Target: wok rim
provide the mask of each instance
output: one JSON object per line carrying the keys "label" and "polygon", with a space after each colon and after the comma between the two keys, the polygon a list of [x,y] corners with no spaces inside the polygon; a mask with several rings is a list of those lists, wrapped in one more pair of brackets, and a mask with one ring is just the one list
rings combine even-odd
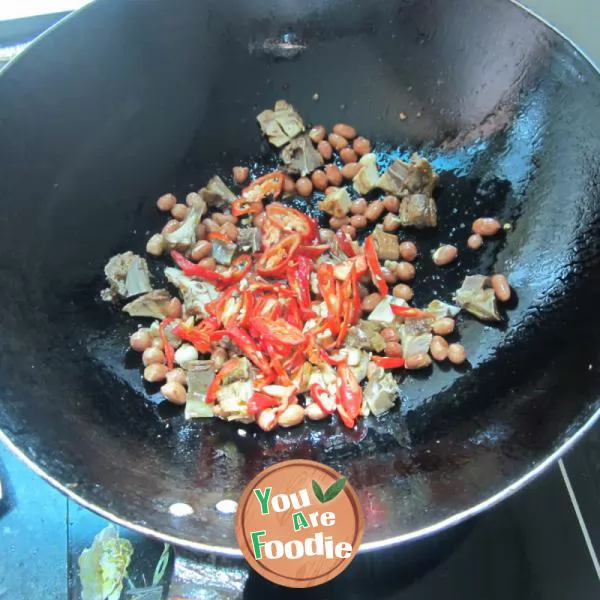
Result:
{"label": "wok rim", "polygon": [[[519,478],[488,498],[435,523],[407,533],[393,536],[377,541],[361,543],[358,552],[363,553],[380,550],[425,538],[455,526],[493,507],[516,493],[556,463],[584,437],[600,419],[600,408],[598,408],[581,426],[547,457],[527,471]],[[14,443],[4,431],[0,428],[0,442],[32,471],[68,498],[85,508],[110,521],[143,535],[189,550],[240,559],[244,558],[240,549],[215,545],[198,542],[168,534],[121,517],[93,502],[87,500],[58,480],[42,468]],[[536,19],[570,45],[593,69],[600,77],[600,68],[585,51],[568,36],[554,25],[518,0],[506,1]],[[92,1],[63,17],[28,44],[26,48],[14,57],[0,69],[0,76],[41,40],[62,24],[97,2],[97,0]]]}

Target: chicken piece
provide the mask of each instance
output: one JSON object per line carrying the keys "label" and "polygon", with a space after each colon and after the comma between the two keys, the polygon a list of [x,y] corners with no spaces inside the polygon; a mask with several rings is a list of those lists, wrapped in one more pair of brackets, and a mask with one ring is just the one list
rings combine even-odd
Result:
{"label": "chicken piece", "polygon": [[212,256],[218,264],[225,265],[230,265],[237,250],[237,244],[231,241],[226,241],[215,237],[212,241]]}
{"label": "chicken piece", "polygon": [[427,353],[433,337],[431,330],[432,318],[427,317],[425,318],[406,318],[400,328],[400,339],[403,351],[403,355],[405,359],[420,353]]}
{"label": "chicken piece", "polygon": [[350,347],[346,347],[345,352],[347,359],[348,365],[359,383],[366,378],[369,361],[369,354],[361,349]]}
{"label": "chicken piece", "polygon": [[200,196],[208,206],[220,210],[227,209],[233,201],[237,199],[237,197],[227,186],[219,176],[214,176],[209,181],[206,187],[202,188],[199,192]]}
{"label": "chicken piece", "polygon": [[205,203],[204,206],[196,205],[191,209],[179,228],[172,232],[163,236],[169,249],[176,249],[179,251],[184,251],[195,244],[196,240],[196,227],[200,221],[203,214],[206,209]]}
{"label": "chicken piece", "polygon": [[165,317],[168,305],[172,298],[169,292],[165,289],[154,290],[137,298],[123,307],[123,311],[134,317],[148,317],[158,319],[162,319]]}
{"label": "chicken piece", "polygon": [[187,395],[184,415],[186,419],[213,417],[213,413],[212,406],[206,404],[206,396],[208,388],[215,375],[213,365],[211,361],[191,361],[186,364],[187,386]]}
{"label": "chicken piece", "polygon": [[399,260],[400,256],[400,246],[397,235],[384,232],[382,225],[377,225],[373,232],[373,237],[377,254],[380,260]]}
{"label": "chicken piece", "polygon": [[110,287],[101,292],[102,300],[111,302],[115,301],[118,297],[127,298],[150,292],[152,289],[150,282],[150,277],[146,260],[130,251],[113,256],[106,265],[104,269],[105,275]]}
{"label": "chicken piece", "polygon": [[319,209],[335,217],[341,218],[347,215],[351,206],[351,199],[348,191],[344,188],[339,188],[326,196],[325,199],[318,203]]}
{"label": "chicken piece", "polygon": [[320,153],[316,150],[308,134],[303,134],[292,140],[281,152],[281,158],[286,167],[284,170],[291,174],[306,176],[324,164],[324,160]]}
{"label": "chicken piece", "polygon": [[291,104],[284,100],[278,100],[275,105],[274,110],[267,109],[260,113],[257,117],[262,132],[268,139],[270,143],[279,148],[283,146],[305,130],[305,127],[302,119]]}
{"label": "chicken piece", "polygon": [[363,394],[363,405],[376,416],[379,416],[390,410],[394,405],[398,395],[398,385],[391,373],[386,373],[383,368],[377,367],[373,372]]}
{"label": "chicken piece", "polygon": [[446,317],[450,317],[454,318],[460,311],[460,307],[443,302],[439,300],[432,300],[427,306],[427,312],[431,313],[436,319],[440,319]]}
{"label": "chicken piece", "polygon": [[237,243],[240,250],[244,252],[249,252],[253,253],[261,251],[261,233],[259,228],[255,227],[247,227],[245,228],[239,228],[238,232]]}
{"label": "chicken piece", "polygon": [[248,403],[253,394],[252,382],[249,380],[240,380],[227,385],[222,385],[216,393],[217,401],[220,409],[221,417],[229,421],[239,421],[247,423],[254,421],[254,417],[248,414]]}
{"label": "chicken piece", "polygon": [[185,314],[192,315],[200,315],[204,317],[209,317],[204,308],[205,304],[213,300],[219,296],[219,292],[209,283],[187,277],[181,270],[171,267],[167,267],[164,272],[168,281],[180,290],[184,303],[183,307]]}
{"label": "chicken piece", "polygon": [[387,343],[380,333],[387,323],[372,321],[359,320],[357,324],[349,329],[346,339],[346,344],[351,347],[378,352],[383,352]]}
{"label": "chicken piece", "polygon": [[455,300],[458,305],[478,318],[484,321],[500,321],[501,319],[498,311],[495,293],[491,285],[490,277],[479,275],[473,275],[465,278],[461,287],[455,294]]}
{"label": "chicken piece", "polygon": [[364,195],[377,187],[379,179],[379,174],[377,168],[376,154],[370,153],[365,155],[358,161],[362,168],[358,172],[353,179],[353,187],[359,194]]}
{"label": "chicken piece", "polygon": [[406,227],[411,226],[419,229],[437,226],[437,207],[434,199],[424,194],[413,194],[403,198],[400,205],[399,215],[402,226]]}

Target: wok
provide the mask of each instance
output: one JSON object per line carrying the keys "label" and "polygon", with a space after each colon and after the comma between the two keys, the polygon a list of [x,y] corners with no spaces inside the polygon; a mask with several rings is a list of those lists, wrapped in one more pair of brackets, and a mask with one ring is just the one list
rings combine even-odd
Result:
{"label": "wok", "polygon": [[[225,498],[237,500],[245,484],[264,467],[287,458],[320,460],[346,474],[361,496],[367,520],[362,549],[382,548],[444,529],[496,503],[529,481],[576,441],[598,416],[600,383],[599,260],[600,77],[573,45],[517,5],[497,0],[355,0],[157,1],[98,0],[45,34],[0,76],[0,299],[1,313],[0,375],[2,439],[40,474],[80,503],[126,526],[193,549],[238,556],[232,517],[218,513],[216,503]],[[430,301],[434,290],[447,301],[466,273],[506,272],[516,293],[501,326],[488,326],[468,317],[460,317],[460,338],[469,352],[469,364],[460,369],[443,366],[404,378],[399,408],[380,420],[367,419],[351,432],[332,421],[270,434],[217,421],[185,422],[180,409],[160,403],[157,388],[142,383],[138,360],[126,348],[135,322],[99,300],[103,266],[110,256],[129,249],[142,252],[148,235],[162,227],[154,200],[167,190],[181,196],[200,187],[216,172],[229,178],[231,166],[271,157],[256,127],[255,114],[283,97],[291,101],[309,123],[347,122],[391,153],[423,152],[441,173],[439,232],[419,235],[420,258],[415,289],[417,305]],[[473,253],[465,244],[473,218],[492,214],[513,225],[512,231]],[[441,240],[458,244],[461,258],[439,281],[426,255]],[[193,515],[175,518],[168,509],[176,501],[193,506]]]}

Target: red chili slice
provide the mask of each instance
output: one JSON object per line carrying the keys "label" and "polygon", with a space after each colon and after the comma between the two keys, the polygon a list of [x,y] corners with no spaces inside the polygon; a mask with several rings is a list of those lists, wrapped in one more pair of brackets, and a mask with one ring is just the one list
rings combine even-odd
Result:
{"label": "red chili slice", "polygon": [[252,182],[251,184],[242,190],[241,197],[248,202],[253,203],[260,202],[268,195],[272,196],[274,200],[279,197],[283,189],[285,175],[281,172],[273,172],[260,177]]}
{"label": "red chili slice", "polygon": [[352,428],[357,417],[359,415],[362,403],[362,390],[352,370],[345,364],[337,366],[338,375],[337,396],[337,401],[338,411],[345,425]]}
{"label": "red chili slice", "polygon": [[400,368],[404,366],[405,362],[404,358],[400,357],[387,357],[373,356],[371,359],[374,363],[381,367],[385,369],[391,369]]}
{"label": "red chili slice", "polygon": [[326,390],[322,385],[315,383],[310,388],[310,393],[313,400],[326,414],[332,414],[336,408],[336,402],[335,397]]}
{"label": "red chili slice", "polygon": [[248,403],[248,414],[254,415],[263,410],[267,408],[279,406],[280,402],[279,399],[260,392],[255,392],[251,397]]}
{"label": "red chili slice", "polygon": [[278,203],[274,203],[267,206],[266,211],[269,220],[276,226],[287,233],[299,234],[304,242],[309,242],[316,238],[318,234],[318,227],[316,222],[308,216],[292,208],[284,206]]}
{"label": "red chili slice", "polygon": [[410,307],[391,304],[391,309],[394,315],[406,318],[434,318],[434,315],[430,313],[417,308]]}
{"label": "red chili slice", "polygon": [[295,234],[285,238],[264,252],[257,263],[257,272],[264,277],[280,277],[285,275],[287,267],[289,263],[300,243],[300,235]]}
{"label": "red chili slice", "polygon": [[350,237],[344,232],[339,228],[336,233],[336,239],[341,250],[350,258],[355,257],[357,253],[355,248]]}
{"label": "red chili slice", "polygon": [[376,253],[374,240],[372,234],[365,239],[364,249],[367,265],[371,274],[372,280],[381,295],[388,295],[388,285],[384,278],[380,263]]}
{"label": "red chili slice", "polygon": [[232,203],[231,210],[233,216],[242,216],[252,214],[257,214],[263,211],[263,207],[261,202],[250,202],[243,198],[238,198]]}
{"label": "red chili slice", "polygon": [[287,348],[294,347],[298,345],[304,345],[306,341],[304,334],[298,329],[294,327],[282,319],[272,320],[259,317],[252,320],[252,326],[263,339],[270,343],[280,345]]}
{"label": "red chili slice", "polygon": [[227,361],[215,376],[208,388],[205,401],[207,404],[211,404],[215,402],[217,392],[224,378],[238,367],[240,360],[238,356]]}

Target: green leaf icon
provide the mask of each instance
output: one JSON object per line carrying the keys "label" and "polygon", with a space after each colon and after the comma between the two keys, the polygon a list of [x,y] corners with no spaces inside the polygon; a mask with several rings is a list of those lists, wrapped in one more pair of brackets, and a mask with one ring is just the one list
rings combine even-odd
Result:
{"label": "green leaf icon", "polygon": [[324,498],[323,502],[328,502],[332,500],[342,491],[347,480],[346,477],[342,477],[336,481],[325,491]]}
{"label": "green leaf icon", "polygon": [[328,502],[334,499],[342,490],[347,480],[345,476],[336,481],[324,492],[316,480],[312,480],[312,485],[313,491],[316,497],[319,502],[324,503]]}
{"label": "green leaf icon", "polygon": [[312,481],[312,488],[317,500],[322,503],[326,501],[324,499],[324,495],[323,491],[317,481],[313,480]]}

